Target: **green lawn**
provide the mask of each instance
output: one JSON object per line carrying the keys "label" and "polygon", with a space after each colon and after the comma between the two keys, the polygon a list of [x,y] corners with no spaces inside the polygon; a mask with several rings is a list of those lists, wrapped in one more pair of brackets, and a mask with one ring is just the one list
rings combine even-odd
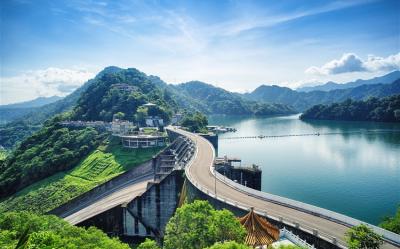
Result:
{"label": "green lawn", "polygon": [[119,145],[117,139],[100,146],[90,154],[75,167],[71,171],[59,173],[31,185],[23,189],[0,203],[0,212],[9,211],[17,211],[26,210],[38,213],[44,213],[56,207],[106,181],[150,159],[154,155],[159,152],[162,148],[136,149],[126,149]]}
{"label": "green lawn", "polygon": [[4,160],[7,156],[8,154],[6,150],[4,150],[0,149],[0,160]]}

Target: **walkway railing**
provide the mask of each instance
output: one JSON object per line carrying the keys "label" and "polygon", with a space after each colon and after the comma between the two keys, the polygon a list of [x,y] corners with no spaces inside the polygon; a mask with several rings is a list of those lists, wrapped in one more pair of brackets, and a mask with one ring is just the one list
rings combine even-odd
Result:
{"label": "walkway railing", "polygon": [[284,236],[288,239],[296,244],[301,246],[303,248],[314,249],[316,248],[312,245],[311,245],[306,241],[302,239],[298,236],[294,234],[289,230],[288,231],[285,227],[282,229],[280,229],[280,236]]}

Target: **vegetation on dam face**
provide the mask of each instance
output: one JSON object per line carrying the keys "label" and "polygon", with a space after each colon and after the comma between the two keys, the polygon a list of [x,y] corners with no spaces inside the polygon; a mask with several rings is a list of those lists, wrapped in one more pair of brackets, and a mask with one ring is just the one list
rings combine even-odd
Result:
{"label": "vegetation on dam face", "polygon": [[88,191],[98,185],[105,182],[118,175],[140,164],[149,160],[163,148],[159,147],[133,150],[124,148],[116,141],[108,138],[72,169],[66,172],[61,172],[37,182],[25,188],[0,202],[0,212],[9,211],[18,211],[25,210],[40,213],[45,213]]}

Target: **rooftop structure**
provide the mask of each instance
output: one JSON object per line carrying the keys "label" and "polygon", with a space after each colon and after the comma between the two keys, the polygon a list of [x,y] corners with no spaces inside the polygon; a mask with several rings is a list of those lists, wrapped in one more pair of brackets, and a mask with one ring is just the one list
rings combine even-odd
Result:
{"label": "rooftop structure", "polygon": [[130,92],[139,90],[138,89],[138,87],[134,86],[124,83],[116,83],[118,84],[113,84],[112,87],[113,88],[117,89],[121,91],[125,91]]}
{"label": "rooftop structure", "polygon": [[265,218],[259,216],[255,213],[253,208],[251,208],[250,212],[246,215],[240,218],[239,219],[240,223],[244,226],[247,231],[247,235],[245,239],[245,243],[250,246],[254,247],[259,246],[271,245],[271,244],[279,239],[280,230],[276,227],[268,222]]}
{"label": "rooftop structure", "polygon": [[142,106],[149,107],[153,107],[157,105],[153,103],[151,103],[150,102],[145,104]]}
{"label": "rooftop structure", "polygon": [[174,125],[178,124],[182,119],[183,119],[184,115],[180,113],[177,113],[173,115],[171,119],[171,124]]}

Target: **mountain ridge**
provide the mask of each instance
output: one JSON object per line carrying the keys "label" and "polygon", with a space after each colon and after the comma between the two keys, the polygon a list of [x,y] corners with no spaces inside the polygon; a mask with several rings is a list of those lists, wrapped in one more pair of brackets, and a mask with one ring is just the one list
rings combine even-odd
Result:
{"label": "mountain ridge", "polygon": [[320,84],[313,86],[305,86],[296,88],[295,90],[301,92],[321,91],[327,91],[339,89],[343,89],[352,88],[363,85],[376,84],[382,83],[383,84],[389,84],[396,80],[396,79],[400,78],[400,71],[396,70],[387,74],[369,79],[364,80],[362,79],[358,79],[354,81],[343,83],[338,83],[330,81],[325,83],[326,84]]}

